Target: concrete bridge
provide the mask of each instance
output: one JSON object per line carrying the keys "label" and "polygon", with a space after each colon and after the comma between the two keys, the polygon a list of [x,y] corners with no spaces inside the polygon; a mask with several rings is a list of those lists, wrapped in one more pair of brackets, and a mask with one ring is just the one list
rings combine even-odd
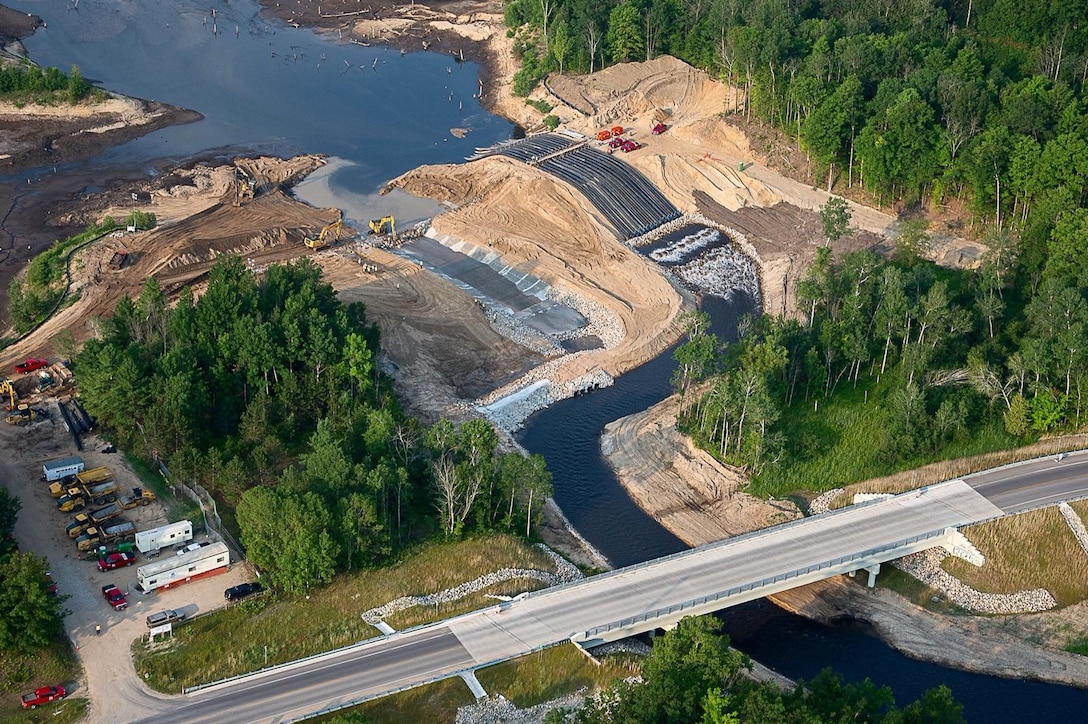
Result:
{"label": "concrete bridge", "polygon": [[281,721],[334,710],[403,689],[459,674],[471,680],[471,671],[569,640],[590,647],[659,628],[669,628],[686,616],[716,611],[773,593],[844,573],[868,571],[871,586],[882,563],[926,548],[942,546],[970,555],[971,547],[956,529],[1006,514],[965,482],[956,480],[737,537],[573,583],[523,595],[500,605],[386,636],[204,689],[178,700],[147,702],[159,712],[147,718],[156,722]]}

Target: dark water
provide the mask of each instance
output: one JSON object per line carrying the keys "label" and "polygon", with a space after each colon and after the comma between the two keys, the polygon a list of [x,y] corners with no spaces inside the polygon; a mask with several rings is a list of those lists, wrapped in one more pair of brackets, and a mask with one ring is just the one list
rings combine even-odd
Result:
{"label": "dark water", "polygon": [[761,663],[792,678],[810,680],[827,666],[833,668],[847,681],[861,681],[868,678],[878,685],[892,687],[897,703],[901,706],[919,698],[925,690],[941,685],[949,686],[957,700],[963,704],[968,721],[982,723],[1027,722],[1085,722],[1088,705],[1088,692],[1074,688],[1026,681],[1001,679],[942,667],[911,660],[883,643],[866,624],[857,623],[823,626],[786,613],[767,601],[757,601],[718,614],[724,623],[723,630],[730,635],[737,647]]}
{"label": "dark water", "polygon": [[[600,451],[600,436],[606,423],[648,408],[671,394],[670,380],[676,366],[671,348],[652,361],[620,377],[614,385],[580,397],[567,399],[533,415],[517,437],[529,451],[544,455],[552,473],[556,501],[575,528],[617,566],[624,566],[683,550],[686,546],[636,505],[617,482]],[[736,326],[728,322],[752,311],[754,305],[747,296],[738,293],[733,301],[708,296],[702,307],[717,321],[712,331],[725,338],[732,338]]]}
{"label": "dark water", "polygon": [[[86,77],[121,93],[195,109],[207,117],[199,123],[166,129],[110,151],[86,164],[143,163],[160,157],[187,158],[216,148],[235,147],[278,154],[321,153],[342,159],[325,178],[335,201],[370,196],[387,180],[420,164],[454,162],[515,132],[510,122],[486,114],[472,96],[478,91],[477,66],[434,54],[415,53],[402,56],[394,50],[329,42],[304,29],[289,28],[257,19],[253,0],[214,1],[80,0],[78,11],[67,10],[66,0],[24,0],[17,7],[42,16],[49,25],[24,42],[36,62],[67,69],[75,63]],[[852,681],[866,677],[893,685],[901,702],[912,699],[927,687],[946,682],[966,705],[971,722],[1083,720],[1088,694],[1073,689],[972,675],[904,659],[858,626],[827,628],[784,614],[768,604],[757,603],[723,615],[742,650],[789,676],[808,678],[830,665]],[[577,528],[619,566],[680,550],[683,544],[640,511],[620,488],[599,454],[599,435],[606,423],[646,408],[668,395],[674,364],[671,351],[619,379],[615,386],[561,403],[534,416],[519,437],[530,450],[544,454],[555,477],[556,499]],[[741,294],[730,302],[710,297],[707,304],[718,334],[728,339],[739,315],[753,309],[752,299]],[[448,131],[455,127],[472,129],[465,139],[456,139]]]}

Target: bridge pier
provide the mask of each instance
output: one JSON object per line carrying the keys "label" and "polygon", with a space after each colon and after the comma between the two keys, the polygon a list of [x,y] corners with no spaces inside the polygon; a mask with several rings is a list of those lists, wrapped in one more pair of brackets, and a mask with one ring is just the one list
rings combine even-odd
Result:
{"label": "bridge pier", "polygon": [[867,584],[869,588],[874,588],[876,584],[876,579],[881,567],[880,563],[875,564],[864,569],[869,573],[868,581]]}

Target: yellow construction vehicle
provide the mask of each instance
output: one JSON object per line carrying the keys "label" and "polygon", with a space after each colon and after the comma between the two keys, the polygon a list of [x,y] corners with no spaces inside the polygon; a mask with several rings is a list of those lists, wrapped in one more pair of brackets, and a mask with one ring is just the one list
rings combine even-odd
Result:
{"label": "yellow construction vehicle", "polygon": [[13,409],[13,414],[8,415],[5,419],[8,424],[17,425],[25,425],[34,421],[36,417],[35,411],[26,404],[20,404],[17,409]]}
{"label": "yellow construction vehicle", "polygon": [[306,238],[304,241],[305,245],[311,249],[318,250],[336,243],[340,238],[343,230],[342,215],[334,222],[329,224],[322,228],[319,234],[316,238]]}
{"label": "yellow construction vehicle", "polygon": [[16,402],[18,396],[10,379],[0,380],[0,395],[6,395],[9,399],[8,411],[15,411],[17,408]]}
{"label": "yellow construction vehicle", "polygon": [[383,234],[388,226],[388,232],[394,241],[396,241],[395,220],[394,216],[386,216],[379,219],[369,221],[370,233],[374,235],[379,235]]}

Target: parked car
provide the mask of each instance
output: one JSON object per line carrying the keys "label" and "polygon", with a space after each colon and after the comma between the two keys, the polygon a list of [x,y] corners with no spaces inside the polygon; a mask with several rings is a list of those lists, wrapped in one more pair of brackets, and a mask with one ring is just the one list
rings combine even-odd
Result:
{"label": "parked car", "polygon": [[632,151],[637,150],[642,147],[638,142],[631,140],[627,140],[622,144],[621,148],[625,153]]}
{"label": "parked car", "polygon": [[225,590],[224,594],[227,601],[238,601],[250,595],[263,591],[263,587],[260,583],[252,582],[250,583],[243,583],[229,588]]}
{"label": "parked car", "polygon": [[652,129],[652,134],[659,135],[663,133],[667,130],[667,126],[663,123],[657,123]]}
{"label": "parked car", "polygon": [[182,613],[172,609],[158,612],[148,615],[146,619],[147,626],[151,628],[169,623],[175,623],[183,621],[186,616]]}
{"label": "parked car", "polygon": [[102,587],[102,594],[107,601],[116,611],[120,611],[126,609],[128,605],[127,599],[124,592],[111,583]]}
{"label": "parked car", "polygon": [[47,367],[49,364],[46,359],[36,358],[30,358],[14,366],[14,372],[22,374],[28,374],[37,370]]}
{"label": "parked car", "polygon": [[609,147],[614,149],[622,147],[625,141],[622,137],[615,137],[608,143]]}
{"label": "parked car", "polygon": [[49,687],[41,687],[30,693],[24,694],[21,698],[23,708],[29,709],[33,709],[41,705],[62,699],[66,696],[66,691],[63,686],[51,686]]}
{"label": "parked car", "polygon": [[131,565],[136,562],[136,557],[134,553],[128,552],[114,552],[106,555],[98,560],[98,569],[103,572]]}

